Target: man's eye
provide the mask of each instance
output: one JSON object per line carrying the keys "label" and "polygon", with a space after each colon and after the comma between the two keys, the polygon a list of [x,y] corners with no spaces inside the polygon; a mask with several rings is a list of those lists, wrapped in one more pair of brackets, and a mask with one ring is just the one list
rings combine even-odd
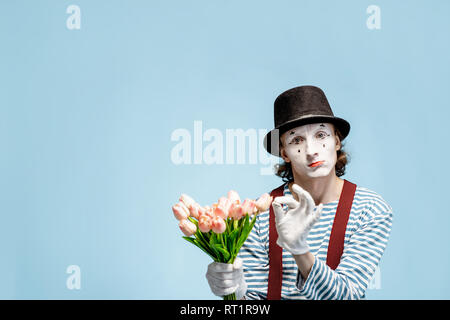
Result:
{"label": "man's eye", "polygon": [[329,135],[323,132],[319,132],[317,135],[318,138],[322,139],[328,136]]}
{"label": "man's eye", "polygon": [[298,143],[302,141],[301,137],[295,137],[292,141],[296,143]]}

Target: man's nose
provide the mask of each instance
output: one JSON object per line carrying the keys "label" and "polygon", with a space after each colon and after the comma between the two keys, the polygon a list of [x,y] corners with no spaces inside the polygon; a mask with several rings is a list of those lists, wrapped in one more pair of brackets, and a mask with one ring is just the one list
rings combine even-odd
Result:
{"label": "man's nose", "polygon": [[305,152],[308,157],[312,157],[318,155],[318,144],[311,140],[311,139],[307,139],[309,140],[306,140],[305,148]]}

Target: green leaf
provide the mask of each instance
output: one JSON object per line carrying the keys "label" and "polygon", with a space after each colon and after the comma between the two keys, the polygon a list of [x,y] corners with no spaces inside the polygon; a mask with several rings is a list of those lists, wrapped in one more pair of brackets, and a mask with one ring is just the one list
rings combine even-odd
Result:
{"label": "green leaf", "polygon": [[195,243],[195,239],[190,237],[184,236],[182,238],[195,245],[198,246],[196,242]]}
{"label": "green leaf", "polygon": [[196,234],[195,234],[198,241],[200,242],[206,247],[208,246],[209,240],[205,239],[205,234],[198,229],[197,230]]}
{"label": "green leaf", "polygon": [[211,248],[209,244],[205,242],[200,242],[199,239],[196,239],[206,251],[208,251],[210,255],[215,256],[217,256],[216,252],[213,250]]}
{"label": "green leaf", "polygon": [[244,232],[246,232],[249,226],[249,216],[250,215],[246,214],[244,222],[243,231]]}
{"label": "green leaf", "polygon": [[211,257],[214,261],[218,261],[216,254],[215,256],[212,249],[211,251],[209,247],[204,247],[200,245],[197,246],[201,249]]}
{"label": "green leaf", "polygon": [[237,229],[232,231],[228,238],[228,248],[229,252],[233,253],[235,251],[234,248],[236,247],[238,234],[239,234],[239,230]]}
{"label": "green leaf", "polygon": [[239,252],[240,249],[247,239],[249,234],[251,231],[256,221],[255,217],[250,224],[249,221],[249,217],[250,216],[246,215],[242,230],[243,231],[239,234],[239,238],[237,242],[236,249],[235,247],[236,253]]}
{"label": "green leaf", "polygon": [[220,260],[221,258],[220,252],[215,248],[216,241],[215,238],[215,233],[212,233],[209,242],[209,248],[213,251],[215,256]]}
{"label": "green leaf", "polygon": [[229,252],[218,244],[216,244],[215,247],[223,256],[224,260],[221,262],[223,262],[227,263],[230,257],[231,256]]}
{"label": "green leaf", "polygon": [[199,230],[199,235],[202,239],[203,240],[207,243],[209,243],[210,238],[212,233],[212,231],[206,232],[208,233],[204,233],[200,231]]}
{"label": "green leaf", "polygon": [[240,249],[244,243],[246,239],[246,236],[245,235],[241,235],[241,237],[239,239],[235,249],[237,253],[238,252],[239,252]]}
{"label": "green leaf", "polygon": [[221,238],[223,247],[227,248],[228,247],[227,242],[228,244],[228,235],[226,234],[221,234]]}
{"label": "green leaf", "polygon": [[255,224],[256,220],[256,218],[253,218],[250,223],[247,231],[247,234],[249,234],[253,228]]}
{"label": "green leaf", "polygon": [[235,230],[233,230],[229,236],[229,238],[231,242],[234,242],[239,233],[239,230],[237,229]]}
{"label": "green leaf", "polygon": [[233,220],[233,230],[238,230],[239,228],[239,221],[237,220]]}
{"label": "green leaf", "polygon": [[[210,256],[215,262],[233,263],[240,249],[247,239],[256,221],[256,214],[251,220],[248,212],[241,220],[234,220],[230,218],[226,220],[226,228],[225,232],[221,234],[217,234],[211,231],[205,233],[201,232],[198,228],[195,234],[195,238],[187,237],[182,237],[187,241],[192,243]],[[189,220],[197,226],[198,226],[198,222],[189,216]]]}
{"label": "green leaf", "polygon": [[231,230],[232,232],[232,219],[230,218],[226,218],[228,219],[225,219],[226,226],[226,230],[225,232],[227,235],[230,234]]}
{"label": "green leaf", "polygon": [[216,239],[216,235],[215,233],[211,233],[209,241],[210,246],[212,246],[216,243],[217,243]]}
{"label": "green leaf", "polygon": [[239,225],[238,229],[239,231],[238,238],[239,240],[244,232],[245,234],[245,228],[246,230],[245,226],[247,222],[248,224],[248,215],[246,214],[247,215],[243,218],[239,220]]}
{"label": "green leaf", "polygon": [[198,221],[193,218],[189,216],[188,218],[189,220],[190,221],[196,225],[198,231]]}
{"label": "green leaf", "polygon": [[230,252],[234,252],[237,245],[238,235],[239,237],[239,231],[241,230],[236,229],[230,234],[229,239],[229,245],[228,247]]}
{"label": "green leaf", "polygon": [[210,250],[208,246],[206,246],[202,243],[197,240],[199,239],[195,239],[190,237],[183,236],[183,240],[184,239],[196,246],[202,250],[206,253],[212,258],[215,260],[214,252],[211,250]]}

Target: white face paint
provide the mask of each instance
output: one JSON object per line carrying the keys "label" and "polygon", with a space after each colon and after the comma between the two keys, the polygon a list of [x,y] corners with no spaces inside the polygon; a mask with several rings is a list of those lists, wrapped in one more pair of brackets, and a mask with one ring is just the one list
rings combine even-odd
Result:
{"label": "white face paint", "polygon": [[335,166],[337,159],[337,151],[340,147],[334,134],[334,126],[329,123],[315,123],[301,126],[291,129],[284,133],[281,137],[284,149],[283,155],[286,162],[290,162],[294,171],[303,176],[307,176],[311,178],[327,176]]}

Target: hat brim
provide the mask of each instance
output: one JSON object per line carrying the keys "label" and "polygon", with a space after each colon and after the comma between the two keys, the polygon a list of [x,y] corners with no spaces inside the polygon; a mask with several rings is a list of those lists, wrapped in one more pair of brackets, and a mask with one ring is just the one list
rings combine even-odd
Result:
{"label": "hat brim", "polygon": [[304,125],[309,124],[323,122],[327,123],[331,123],[338,129],[342,136],[342,141],[348,136],[350,129],[350,124],[345,120],[341,118],[333,116],[319,115],[313,115],[309,116],[287,122],[277,128],[275,128],[266,134],[263,143],[265,150],[275,156],[281,157],[279,150],[279,137],[285,132],[293,128]]}

